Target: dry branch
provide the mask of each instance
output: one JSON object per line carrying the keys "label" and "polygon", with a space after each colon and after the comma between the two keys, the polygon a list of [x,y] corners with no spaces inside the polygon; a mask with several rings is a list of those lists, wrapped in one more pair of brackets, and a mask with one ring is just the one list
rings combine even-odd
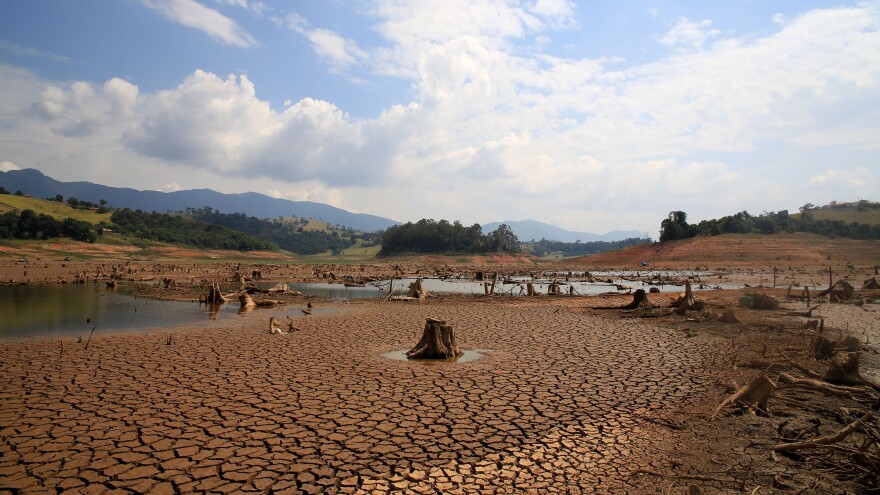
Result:
{"label": "dry branch", "polygon": [[843,440],[858,429],[864,423],[873,418],[873,413],[868,411],[855,421],[844,428],[832,434],[818,437],[807,441],[782,444],[777,444],[772,449],[777,452],[787,452],[820,446],[833,444]]}
{"label": "dry branch", "polygon": [[765,375],[762,374],[755,378],[754,380],[726,399],[720,404],[712,415],[712,419],[717,417],[726,406],[733,405],[742,408],[748,408],[756,411],[764,408],[765,404],[776,388],[776,384]]}

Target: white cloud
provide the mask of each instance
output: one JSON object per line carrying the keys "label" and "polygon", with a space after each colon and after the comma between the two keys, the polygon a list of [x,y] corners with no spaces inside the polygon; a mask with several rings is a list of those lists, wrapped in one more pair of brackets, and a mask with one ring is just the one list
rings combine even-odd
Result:
{"label": "white cloud", "polygon": [[4,161],[0,162],[0,172],[8,172],[14,170],[20,170],[20,167],[19,167],[12,162],[8,161]]}
{"label": "white cloud", "polygon": [[[810,200],[803,185],[790,184],[792,174],[816,179],[807,185],[878,193],[875,185],[838,170],[810,151],[819,143],[834,148],[835,161],[856,152],[877,162],[873,146],[880,96],[880,58],[877,15],[869,8],[818,9],[788,20],[769,36],[718,39],[707,22],[669,36],[670,46],[691,48],[650,63],[626,66],[620,59],[572,59],[523,50],[528,41],[556,30],[551,8],[532,2],[475,2],[472,9],[436,7],[436,3],[380,0],[370,12],[386,44],[380,49],[347,44],[345,35],[332,32],[313,48],[339,69],[361,68],[410,80],[413,99],[388,107],[372,118],[354,119],[331,102],[306,97],[277,109],[257,97],[254,85],[246,75],[221,76],[197,70],[176,87],[148,93],[119,78],[104,84],[51,84],[19,71],[0,71],[0,125],[9,130],[0,144],[0,155],[21,164],[93,159],[95,154],[175,172],[198,188],[198,176],[233,188],[250,187],[290,199],[316,200],[405,220],[443,216],[468,222],[512,218],[562,219],[568,228],[610,230],[629,220],[634,228],[653,229],[670,209],[696,209],[720,216],[747,208],[791,208]],[[296,15],[287,25],[307,36],[318,31]],[[773,154],[788,156],[801,152],[805,159],[778,161]],[[170,180],[142,175],[160,188]]]}
{"label": "white cloud", "polygon": [[164,192],[173,192],[178,191],[182,189],[180,185],[178,183],[174,182],[175,183],[170,183],[166,184],[161,187],[157,189]]}
{"label": "white cloud", "polygon": [[663,44],[674,48],[683,49],[702,49],[707,41],[718,36],[721,32],[711,28],[712,21],[707,19],[696,22],[686,18],[680,18],[675,26],[668,31],[659,41]]}
{"label": "white cloud", "polygon": [[310,27],[308,21],[296,13],[288,15],[286,23],[289,28],[309,39],[315,54],[336,69],[340,71],[364,61],[368,58],[368,54],[358,46],[356,41],[343,37],[331,30]]}
{"label": "white cloud", "polygon": [[851,170],[829,169],[823,174],[811,177],[808,183],[813,186],[830,187],[837,187],[846,190],[861,191],[870,192],[870,186],[876,186],[878,179],[875,174],[864,167],[858,166]]}
{"label": "white cloud", "polygon": [[2,50],[13,54],[22,56],[46,58],[59,62],[63,62],[67,63],[73,61],[68,57],[41,50],[28,46],[22,45],[8,40],[0,39],[0,50]]}
{"label": "white cloud", "polygon": [[228,45],[242,47],[248,47],[257,45],[256,40],[233,20],[213,9],[209,8],[194,0],[141,0],[142,4],[161,13],[170,20],[182,25],[200,30],[217,40]]}

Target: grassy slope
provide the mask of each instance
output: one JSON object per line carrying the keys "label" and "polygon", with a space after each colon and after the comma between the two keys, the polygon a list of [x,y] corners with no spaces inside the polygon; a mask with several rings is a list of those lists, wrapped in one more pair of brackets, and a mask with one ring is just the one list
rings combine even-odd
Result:
{"label": "grassy slope", "polygon": [[[843,209],[822,209],[810,210],[815,220],[840,220],[847,223],[856,222],[872,225],[880,225],[880,209],[867,209],[861,212],[856,208],[847,208]],[[801,214],[793,214],[792,217],[799,217]]]}
{"label": "grassy slope", "polygon": [[22,211],[28,209],[32,210],[39,214],[46,214],[60,220],[67,218],[72,218],[94,224],[104,221],[109,222],[111,213],[100,214],[94,211],[74,209],[65,204],[47,200],[13,195],[0,195],[0,213],[8,211]]}
{"label": "grassy slope", "polygon": [[729,234],[642,245],[585,257],[571,261],[584,266],[604,266],[639,267],[642,261],[648,261],[651,267],[691,268],[697,266],[708,266],[712,269],[726,267],[749,266],[794,266],[817,267],[849,263],[872,266],[880,263],[880,241],[832,238],[810,234],[798,233],[769,235],[753,234]]}

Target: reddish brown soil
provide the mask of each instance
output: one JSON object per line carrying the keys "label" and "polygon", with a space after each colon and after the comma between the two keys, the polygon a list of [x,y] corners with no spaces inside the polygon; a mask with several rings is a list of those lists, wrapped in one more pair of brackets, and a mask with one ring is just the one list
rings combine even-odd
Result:
{"label": "reddish brown soil", "polygon": [[749,235],[727,235],[695,238],[677,241],[636,246],[621,250],[584,257],[572,261],[582,266],[639,268],[644,260],[653,268],[680,268],[707,267],[711,269],[726,268],[763,268],[773,266],[825,267],[830,266],[838,268],[848,263],[864,266],[880,265],[880,241],[866,241],[847,239],[837,239],[809,234]]}

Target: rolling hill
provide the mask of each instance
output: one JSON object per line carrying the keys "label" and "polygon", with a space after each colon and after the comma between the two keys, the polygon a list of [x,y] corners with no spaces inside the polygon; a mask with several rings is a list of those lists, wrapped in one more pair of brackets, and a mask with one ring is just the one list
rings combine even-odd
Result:
{"label": "rolling hill", "polygon": [[18,212],[29,209],[39,214],[45,214],[57,219],[71,218],[95,224],[102,222],[109,222],[111,213],[98,213],[94,211],[77,209],[71,207],[66,204],[42,199],[3,194],[0,197],[0,214],[9,211],[14,211]]}
{"label": "rolling hill", "polygon": [[880,265],[880,240],[860,240],[829,237],[805,233],[788,234],[727,234],[715,236],[699,236],[687,239],[639,245],[615,251],[588,256],[569,261],[587,267],[641,267],[642,261],[647,261],[650,268],[692,268],[698,266],[712,269],[757,266],[790,266],[807,267],[823,272],[829,266],[840,266],[849,263],[866,266]]}
{"label": "rolling hill", "polygon": [[0,172],[0,185],[11,191],[20,190],[35,197],[53,197],[60,194],[66,198],[72,197],[96,203],[101,199],[107,200],[109,204],[115,207],[161,212],[174,211],[184,211],[188,208],[198,208],[209,206],[224,213],[241,213],[259,218],[296,217],[317,219],[333,225],[340,225],[367,232],[373,232],[400,223],[393,220],[373,215],[354,213],[325,204],[306,201],[292,201],[274,198],[254,192],[226,194],[208,189],[185,190],[167,193],[163,192],[112,187],[88,182],[63,182],[50,178],[34,168]]}
{"label": "rolling hill", "polygon": [[566,230],[553,225],[533,220],[524,220],[520,221],[510,221],[494,222],[482,225],[483,232],[492,232],[502,224],[508,225],[520,241],[527,241],[544,239],[553,241],[568,242],[575,242],[579,240],[583,242],[600,241],[616,241],[631,238],[638,238],[644,236],[640,232],[632,230],[621,231],[617,230],[602,234]]}

